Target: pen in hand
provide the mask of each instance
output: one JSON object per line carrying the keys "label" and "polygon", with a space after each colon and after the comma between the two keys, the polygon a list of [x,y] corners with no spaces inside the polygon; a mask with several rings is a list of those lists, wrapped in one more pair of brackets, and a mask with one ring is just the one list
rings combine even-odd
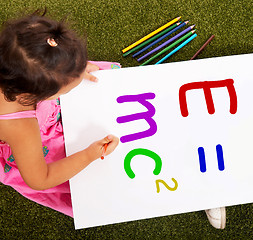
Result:
{"label": "pen in hand", "polygon": [[104,144],[103,146],[101,159],[103,160],[105,156],[105,153],[107,149],[108,145],[108,143]]}

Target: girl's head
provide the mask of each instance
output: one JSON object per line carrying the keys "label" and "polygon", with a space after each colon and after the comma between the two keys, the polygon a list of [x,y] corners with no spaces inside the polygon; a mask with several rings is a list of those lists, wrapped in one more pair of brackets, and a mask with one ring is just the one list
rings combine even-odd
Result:
{"label": "girl's head", "polygon": [[4,24],[4,28],[0,34],[0,87],[7,101],[17,101],[23,105],[32,105],[38,102],[49,98],[68,86],[75,85],[74,81],[79,78],[84,71],[87,63],[87,56],[86,47],[84,41],[79,39],[73,31],[69,30],[63,22],[58,22],[45,17],[44,14],[40,16],[35,13],[26,17],[17,20],[9,21]]}

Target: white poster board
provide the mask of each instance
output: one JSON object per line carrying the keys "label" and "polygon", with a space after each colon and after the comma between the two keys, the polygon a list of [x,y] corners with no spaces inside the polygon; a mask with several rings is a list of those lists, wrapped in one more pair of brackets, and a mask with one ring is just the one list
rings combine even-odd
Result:
{"label": "white poster board", "polygon": [[[93,74],[99,78],[99,83],[84,81],[69,93],[61,97],[63,124],[67,156],[87,147],[93,142],[104,137],[108,134],[113,134],[121,138],[121,142],[114,152],[103,160],[98,159],[70,180],[75,225],[76,229],[195,211],[212,208],[253,202],[253,93],[253,54],[240,55],[147,66],[98,71]],[[135,121],[123,122],[130,119],[118,118],[130,115]],[[139,102],[133,99],[139,97]],[[124,120],[121,124],[116,121]],[[173,189],[166,188],[166,184]]]}

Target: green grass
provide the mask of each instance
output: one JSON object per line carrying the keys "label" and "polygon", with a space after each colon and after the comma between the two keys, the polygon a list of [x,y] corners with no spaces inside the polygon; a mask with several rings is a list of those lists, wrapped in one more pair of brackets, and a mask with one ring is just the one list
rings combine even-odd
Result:
{"label": "green grass", "polygon": [[[189,60],[199,48],[213,33],[216,37],[197,58],[204,58],[249,53],[253,53],[252,6],[251,1],[219,0],[194,0],[190,1],[148,0],[58,0],[0,0],[0,10],[1,22],[11,18],[15,18],[25,13],[31,12],[41,7],[48,6],[48,15],[58,20],[66,16],[74,29],[82,36],[86,33],[88,37],[88,49],[89,59],[93,60],[116,61],[121,63],[123,67],[139,66],[137,62],[129,56],[125,58],[122,57],[121,50],[152,31],[178,16],[182,16],[182,20],[190,20],[190,24],[196,24],[198,37],[177,53],[167,60],[167,62],[182,61]],[[55,211],[41,206],[26,199],[9,187],[0,184],[0,239],[111,239],[202,239],[253,239],[253,222],[252,218],[253,204],[249,204],[227,207],[227,224],[225,230],[217,230],[210,226],[203,211],[131,222],[74,231],[73,219]]]}

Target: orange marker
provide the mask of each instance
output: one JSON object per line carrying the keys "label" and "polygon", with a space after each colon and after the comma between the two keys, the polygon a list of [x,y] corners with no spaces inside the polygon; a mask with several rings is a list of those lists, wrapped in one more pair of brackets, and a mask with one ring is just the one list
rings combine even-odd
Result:
{"label": "orange marker", "polygon": [[107,143],[103,145],[103,147],[101,159],[103,160],[105,156],[105,153],[107,149],[108,145],[108,143]]}

